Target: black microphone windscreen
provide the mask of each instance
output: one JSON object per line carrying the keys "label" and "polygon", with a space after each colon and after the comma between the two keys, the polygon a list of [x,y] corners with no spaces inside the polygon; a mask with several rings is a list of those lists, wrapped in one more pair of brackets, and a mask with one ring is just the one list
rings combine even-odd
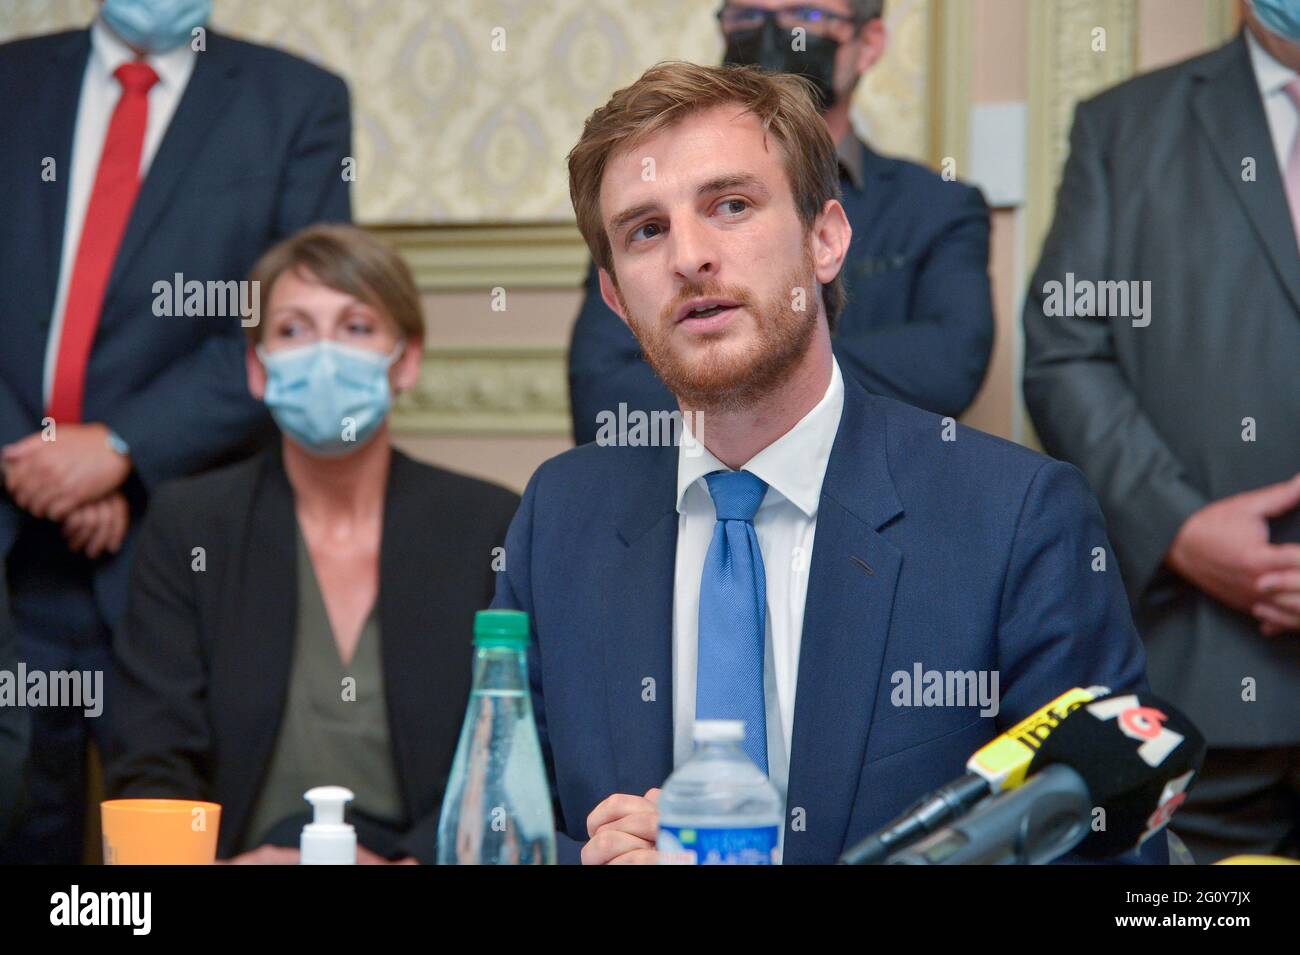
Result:
{"label": "black microphone windscreen", "polygon": [[1206,747],[1203,736],[1189,719],[1166,702],[1146,693],[1121,692],[1106,696],[1077,708],[1049,735],[1027,769],[1030,775],[1053,763],[1069,766],[1083,777],[1093,801],[1092,831],[1074,851],[1087,858],[1110,858],[1136,848],[1142,840],[1162,828],[1185,797],[1187,789],[1203,761]]}

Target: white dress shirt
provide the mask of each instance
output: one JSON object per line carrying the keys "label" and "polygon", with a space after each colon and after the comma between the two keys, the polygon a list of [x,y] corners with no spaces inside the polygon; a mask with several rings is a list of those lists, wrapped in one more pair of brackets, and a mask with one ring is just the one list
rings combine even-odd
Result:
{"label": "white dress shirt", "polygon": [[1263,102],[1271,136],[1278,160],[1278,168],[1284,181],[1291,148],[1300,127],[1300,112],[1283,89],[1298,76],[1297,72],[1286,67],[1273,57],[1255,38],[1248,29],[1246,35],[1252,66]]}
{"label": "white dress shirt", "polygon": [[[843,409],[844,387],[838,363],[833,361],[831,379],[824,397],[787,433],[753,457],[742,467],[769,485],[753,521],[763,561],[767,594],[764,679],[769,776],[784,801],[786,796],[803,619],[821,488]],[[674,766],[680,766],[692,753],[696,697],[700,590],[704,565],[716,521],[715,509],[704,476],[716,470],[730,470],[700,443],[689,453],[685,440],[679,447],[677,498],[679,521],[675,563],[673,630]],[[702,438],[708,441],[706,418]]]}
{"label": "white dress shirt", "polygon": [[[90,29],[91,49],[83,77],[70,160],[71,169],[55,171],[69,178],[59,277],[44,363],[44,402],[49,405],[69,286],[86,214],[111,118],[123,90],[113,73],[120,66],[137,58],[131,49],[97,18]],[[160,79],[149,91],[147,123],[141,156],[140,176],[143,181],[194,69],[197,56],[187,42],[174,50],[144,58],[154,70]]]}

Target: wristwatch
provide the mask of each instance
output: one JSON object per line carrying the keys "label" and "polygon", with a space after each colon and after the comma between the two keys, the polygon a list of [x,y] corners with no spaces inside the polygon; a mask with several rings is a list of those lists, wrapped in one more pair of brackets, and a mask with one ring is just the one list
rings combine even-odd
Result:
{"label": "wristwatch", "polygon": [[108,447],[113,451],[125,457],[130,457],[130,449],[127,443],[116,431],[109,429],[106,441]]}

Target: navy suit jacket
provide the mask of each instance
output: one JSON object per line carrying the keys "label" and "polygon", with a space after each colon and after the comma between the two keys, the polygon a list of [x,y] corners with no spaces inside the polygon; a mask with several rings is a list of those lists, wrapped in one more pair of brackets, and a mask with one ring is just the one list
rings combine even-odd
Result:
{"label": "navy suit jacket", "polygon": [[[854,233],[841,274],[847,296],[834,336],[834,350],[844,373],[871,392],[898,399],[942,415],[960,416],[972,402],[985,376],[993,340],[992,304],[988,274],[989,218],[985,201],[978,189],[939,176],[914,162],[881,156],[860,143],[863,176],[861,189],[843,175],[841,200]],[[602,301],[595,266],[589,270],[584,301],[574,326],[569,355],[570,398],[576,444],[595,440],[598,414],[626,402],[630,410],[676,410],[676,401],[644,360],[634,335]]]}
{"label": "navy suit jacket", "polygon": [[[784,850],[787,863],[832,863],[844,849],[883,825],[923,794],[963,774],[966,759],[981,745],[1073,685],[1145,689],[1144,657],[1097,505],[1078,469],[961,425],[947,442],[940,417],[867,392],[846,378],[843,415],[824,478],[810,569],[797,681]],[[531,480],[507,536],[505,570],[498,575],[494,606],[527,610],[534,626],[530,662],[533,704],[554,793],[562,859],[574,860],[591,809],[612,793],[640,794],[663,783],[673,768],[672,607],[678,516],[675,507],[677,448],[602,447],[593,442],[543,463]],[[998,671],[1000,688],[997,716],[981,717],[978,708],[893,706],[894,672],[912,673],[915,663],[927,670]],[[1143,858],[1164,861],[1164,841],[1153,838]],[[1106,551],[1105,570],[1093,570],[1096,547]]]}
{"label": "navy suit jacket", "polygon": [[[136,524],[148,492],[158,483],[211,465],[257,437],[270,424],[263,407],[248,395],[243,362],[244,336],[238,317],[155,317],[153,284],[182,272],[185,280],[242,280],[267,246],[316,221],[350,221],[350,203],[341,163],[350,152],[349,97],[342,79],[285,53],[210,33],[140,190],[113,267],[87,369],[83,421],[106,423],[130,445],[134,471],[127,486]],[[0,46],[0,130],[0,167],[9,170],[9,183],[0,193],[0,335],[0,445],[41,429],[44,359],[59,274],[74,130],[84,70],[91,49],[88,29],[17,40]],[[97,564],[95,588],[105,619],[116,620],[124,607],[128,547]],[[25,519],[0,488],[0,547],[6,553]],[[55,180],[41,180],[45,157],[54,159]]]}

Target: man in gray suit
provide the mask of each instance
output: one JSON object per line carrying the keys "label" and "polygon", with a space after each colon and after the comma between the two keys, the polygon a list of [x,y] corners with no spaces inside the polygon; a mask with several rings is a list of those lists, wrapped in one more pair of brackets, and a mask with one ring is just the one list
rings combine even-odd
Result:
{"label": "man in gray suit", "polygon": [[[1295,854],[1300,813],[1300,513],[1300,140],[1300,5],[1294,0],[1254,0],[1243,32],[1221,49],[1132,80],[1078,106],[1055,218],[1025,304],[1025,400],[1046,450],[1084,470],[1099,498],[1147,653],[1151,685],[1199,723],[1211,746],[1202,774],[1172,824],[1201,863],[1237,853]],[[1092,554],[1080,554],[1081,573],[1116,571]]]}

